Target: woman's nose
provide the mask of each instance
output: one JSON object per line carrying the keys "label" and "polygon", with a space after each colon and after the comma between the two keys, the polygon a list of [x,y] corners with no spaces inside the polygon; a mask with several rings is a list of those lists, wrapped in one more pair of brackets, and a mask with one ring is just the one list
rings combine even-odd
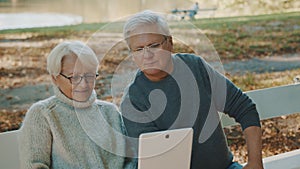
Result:
{"label": "woman's nose", "polygon": [[77,86],[81,87],[82,88],[86,88],[88,85],[88,81],[84,78],[82,78],[80,82]]}

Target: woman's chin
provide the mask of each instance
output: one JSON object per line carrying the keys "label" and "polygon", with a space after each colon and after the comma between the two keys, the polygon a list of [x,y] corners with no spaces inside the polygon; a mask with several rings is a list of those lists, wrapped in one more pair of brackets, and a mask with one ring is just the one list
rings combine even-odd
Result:
{"label": "woman's chin", "polygon": [[81,93],[75,92],[77,93],[73,93],[73,100],[80,102],[84,102],[88,100],[91,94],[90,92],[79,92]]}

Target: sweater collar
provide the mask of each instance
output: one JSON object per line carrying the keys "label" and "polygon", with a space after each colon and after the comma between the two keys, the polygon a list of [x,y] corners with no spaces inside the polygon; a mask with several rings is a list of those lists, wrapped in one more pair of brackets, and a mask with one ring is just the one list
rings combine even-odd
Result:
{"label": "sweater collar", "polygon": [[91,95],[87,101],[83,102],[79,102],[71,99],[65,96],[60,90],[57,86],[53,85],[53,90],[56,97],[61,101],[73,107],[78,108],[85,108],[90,106],[95,102],[96,98],[96,93],[94,89]]}

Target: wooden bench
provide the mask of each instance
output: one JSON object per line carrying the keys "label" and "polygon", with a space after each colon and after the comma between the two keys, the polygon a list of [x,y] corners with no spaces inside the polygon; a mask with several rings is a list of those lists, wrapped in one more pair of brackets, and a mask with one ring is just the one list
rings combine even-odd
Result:
{"label": "wooden bench", "polygon": [[[261,119],[267,119],[269,118],[292,114],[300,112],[300,84],[295,84],[291,85],[283,86],[250,91],[246,94],[256,103]],[[300,149],[293,151],[272,156],[263,159],[264,167],[266,169],[300,169]],[[228,126],[238,124],[234,120],[228,116],[222,115],[221,119],[224,126]]]}
{"label": "wooden bench", "polygon": [[[265,119],[285,115],[292,114],[300,111],[300,84],[293,84],[295,85],[290,85],[264,89],[251,91],[247,92],[247,93],[254,101],[257,105],[260,115],[261,119]],[[0,134],[0,169],[16,169],[20,168],[19,158],[18,137],[19,130],[1,133]],[[300,169],[300,149],[289,152],[269,157],[263,159],[265,169]],[[224,126],[227,126],[236,124],[233,119],[232,119],[227,116],[222,115],[222,122]]]}
{"label": "wooden bench", "polygon": [[5,133],[0,133],[0,168],[3,169],[19,169],[20,167],[19,155],[18,136],[19,130],[14,130],[16,131],[3,132]]}

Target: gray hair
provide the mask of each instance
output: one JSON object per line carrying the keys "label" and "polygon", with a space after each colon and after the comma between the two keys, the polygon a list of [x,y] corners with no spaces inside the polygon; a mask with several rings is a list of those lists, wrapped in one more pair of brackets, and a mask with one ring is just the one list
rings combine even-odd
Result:
{"label": "gray hair", "polygon": [[61,71],[61,66],[63,57],[65,56],[72,55],[76,55],[79,60],[82,64],[87,65],[92,67],[96,67],[96,72],[98,69],[99,62],[98,60],[96,56],[96,55],[92,49],[82,42],[78,41],[67,41],[59,43],[55,48],[54,47],[48,56],[47,59],[47,69],[50,75],[58,76]]}
{"label": "gray hair", "polygon": [[160,32],[148,32],[150,33],[154,33],[161,34],[166,36],[170,36],[169,26],[168,26],[167,22],[163,16],[162,15],[155,12],[148,10],[146,10],[135,14],[128,19],[125,24],[123,28],[123,30],[124,38],[126,39],[133,35],[131,34],[134,32],[135,32],[138,27],[143,25],[147,25],[156,24],[158,27]]}

